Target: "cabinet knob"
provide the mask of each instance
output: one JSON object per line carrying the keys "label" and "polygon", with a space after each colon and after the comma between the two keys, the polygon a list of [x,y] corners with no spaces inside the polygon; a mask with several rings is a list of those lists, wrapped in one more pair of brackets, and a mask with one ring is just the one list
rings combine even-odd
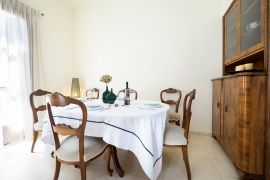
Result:
{"label": "cabinet knob", "polygon": [[217,103],[217,107],[219,108],[220,107],[220,103],[218,101]]}
{"label": "cabinet knob", "polygon": [[228,106],[226,104],[225,108],[225,112],[228,112]]}

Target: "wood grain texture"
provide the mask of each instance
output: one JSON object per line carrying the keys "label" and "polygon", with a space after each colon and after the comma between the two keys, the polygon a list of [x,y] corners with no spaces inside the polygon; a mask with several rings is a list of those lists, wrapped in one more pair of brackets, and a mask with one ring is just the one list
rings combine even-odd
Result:
{"label": "wood grain texture", "polygon": [[[265,153],[265,138],[266,106],[267,88],[266,90],[267,75],[251,75],[228,77],[213,81],[213,133],[216,137],[219,131],[218,126],[220,125],[220,140],[217,138],[238,169],[245,173],[244,177],[248,177],[246,174],[264,175]],[[216,108],[215,103],[220,99],[220,109]],[[216,121],[220,114],[220,122]]]}
{"label": "wood grain texture", "polygon": [[[267,112],[268,118],[267,116],[266,129],[266,165],[265,172],[266,180],[270,180],[270,105],[268,104]],[[267,2],[266,9],[267,7],[267,18],[266,16],[267,21],[267,25],[266,27],[267,29],[265,30],[266,34],[270,34],[270,5],[269,0]],[[267,52],[265,52],[265,55],[267,59],[270,57],[270,48],[269,50],[270,44],[270,36],[267,36],[268,38],[266,42],[265,42],[267,46]],[[267,101],[269,104],[270,100],[270,78],[268,75],[268,98],[267,96],[268,101]],[[268,67],[268,71],[270,70],[269,63],[265,66]]]}
{"label": "wood grain texture", "polygon": [[238,153],[237,141],[238,137],[238,119],[239,107],[238,103],[239,99],[238,93],[239,95],[239,89],[237,88],[239,80],[239,78],[230,78],[224,80],[224,100],[223,113],[224,111],[223,120],[223,125],[222,144],[227,152],[230,156],[233,159],[237,159]]}
{"label": "wood grain texture", "polygon": [[239,99],[239,120],[238,143],[239,153],[237,161],[238,166],[242,171],[251,173],[252,174],[256,174],[263,175],[264,171],[264,162],[265,136],[266,106],[266,76],[259,76],[255,77],[247,76],[243,76],[240,80]]}
{"label": "wood grain texture", "polygon": [[[260,34],[261,34],[260,38],[260,42],[249,48],[241,51],[240,49],[241,37],[242,36],[241,31],[242,26],[241,28],[242,23],[240,7],[241,7],[241,1],[243,0],[234,0],[229,7],[223,17],[223,75],[227,75],[227,66],[234,65],[245,64],[248,58],[249,60],[258,66],[263,64],[263,67],[259,68],[265,71],[266,73],[268,70],[268,59],[266,56],[262,59],[255,59],[257,54],[262,52],[265,53],[268,48],[267,47],[267,36],[268,38],[267,32],[268,26],[267,22],[268,4],[268,0],[259,0],[261,5]],[[228,17],[234,8],[239,9],[237,17],[237,37],[234,39],[237,40],[237,50],[236,54],[232,57],[226,58],[225,54],[226,54],[227,43],[226,40],[227,25],[226,21]],[[249,57],[253,56],[253,58],[249,59]],[[258,61],[260,65],[257,65]],[[261,63],[260,61],[264,61]]]}
{"label": "wood grain texture", "polygon": [[212,108],[212,133],[215,138],[220,142],[221,142],[221,114],[220,110],[221,106],[221,80],[217,80],[213,81],[213,91]]}

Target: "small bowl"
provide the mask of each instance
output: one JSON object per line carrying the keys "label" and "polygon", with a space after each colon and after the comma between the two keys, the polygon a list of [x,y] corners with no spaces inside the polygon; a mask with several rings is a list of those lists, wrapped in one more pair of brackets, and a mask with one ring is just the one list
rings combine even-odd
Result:
{"label": "small bowl", "polygon": [[235,71],[244,71],[245,69],[244,65],[239,65],[235,67]]}
{"label": "small bowl", "polygon": [[248,63],[244,64],[244,69],[247,70],[253,70],[254,66],[254,64],[252,63]]}

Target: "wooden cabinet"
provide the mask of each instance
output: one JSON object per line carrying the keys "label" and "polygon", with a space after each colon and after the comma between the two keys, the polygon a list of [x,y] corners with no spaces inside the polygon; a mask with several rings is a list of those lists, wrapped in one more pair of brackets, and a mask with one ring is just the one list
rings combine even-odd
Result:
{"label": "wooden cabinet", "polygon": [[233,159],[237,158],[238,151],[237,142],[234,141],[238,138],[239,109],[239,88],[235,88],[238,86],[238,77],[234,77],[236,78],[230,78],[223,80],[224,85],[223,94],[224,101],[223,110],[223,128],[222,141],[225,149],[228,153]]}
{"label": "wooden cabinet", "polygon": [[230,7],[226,12],[223,17],[223,60],[224,62],[223,75],[227,75],[235,70],[235,66],[240,65],[246,63],[254,63],[254,69],[258,71],[262,71],[267,72],[267,59],[265,54],[265,50],[267,47],[267,0],[234,0]]}
{"label": "wooden cabinet", "polygon": [[[266,74],[242,74],[240,75],[228,76],[213,80],[213,135],[218,140],[239,170],[247,174],[254,174],[263,175],[264,173],[265,136],[266,108],[266,86],[267,78]],[[217,102],[221,103],[218,108]]]}
{"label": "wooden cabinet", "polygon": [[[270,131],[270,120],[267,128],[268,109],[269,107],[268,102],[269,96],[265,92],[270,92],[267,77],[268,78],[270,50],[269,47],[270,41],[270,17],[269,0],[233,0],[233,1],[223,17],[223,77],[213,80],[213,90],[212,125],[213,135],[220,143],[239,170],[245,174],[244,179],[249,179],[251,175],[261,175],[270,178],[270,162],[268,162],[270,158]],[[243,65],[247,63],[253,63],[253,68],[248,72],[244,70],[240,72],[235,71],[236,66]],[[268,156],[266,156],[266,151],[268,151]]]}

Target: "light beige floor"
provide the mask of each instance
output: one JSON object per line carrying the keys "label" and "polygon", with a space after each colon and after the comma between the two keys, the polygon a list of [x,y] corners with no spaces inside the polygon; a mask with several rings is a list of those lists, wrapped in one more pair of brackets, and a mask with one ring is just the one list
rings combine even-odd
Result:
{"label": "light beige floor", "polygon": [[[5,146],[3,149],[0,149],[0,180],[49,180],[53,179],[55,160],[41,152],[44,149],[41,141],[37,142],[36,153],[31,154],[30,151],[31,141],[25,141]],[[240,179],[237,171],[217,142],[211,136],[194,135],[190,135],[189,155],[192,177],[193,180],[231,180]],[[98,159],[87,165],[87,179],[96,180],[110,180],[114,179],[131,180],[135,180],[148,179],[144,173],[133,153],[129,151],[119,150],[118,151],[119,160],[123,169],[125,172],[125,176],[121,179],[114,170],[113,177],[109,177],[106,168],[106,155]],[[181,150],[176,148],[164,148],[163,157],[163,167],[158,179],[161,180],[186,180],[186,173],[182,158]],[[80,179],[80,174],[79,169],[77,169],[72,166],[62,165],[59,179],[64,180],[76,180]]]}

